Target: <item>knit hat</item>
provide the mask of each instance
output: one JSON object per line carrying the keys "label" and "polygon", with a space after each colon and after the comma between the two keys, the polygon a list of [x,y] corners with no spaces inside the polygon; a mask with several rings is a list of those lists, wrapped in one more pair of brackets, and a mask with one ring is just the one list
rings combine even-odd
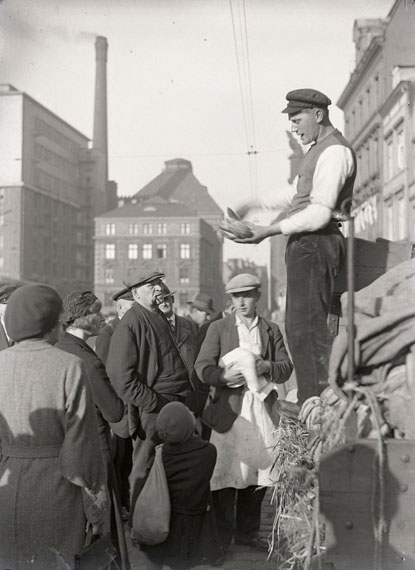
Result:
{"label": "knit hat", "polygon": [[160,438],[165,442],[170,443],[182,443],[188,440],[194,433],[196,424],[194,415],[190,411],[183,403],[177,402],[171,402],[164,406],[158,415],[156,422],[156,428]]}
{"label": "knit hat", "polygon": [[101,309],[102,305],[101,301],[97,298],[93,292],[89,291],[74,291],[65,297],[63,301],[63,313],[61,319],[61,321],[64,326],[68,326],[74,322],[78,318],[86,316],[97,312]]}
{"label": "knit hat", "polygon": [[25,339],[41,337],[55,327],[59,320],[59,316],[62,309],[62,300],[56,291],[52,288],[45,285],[38,284],[22,286],[12,293],[6,307],[5,316],[5,325],[7,332],[11,339],[17,342]]}

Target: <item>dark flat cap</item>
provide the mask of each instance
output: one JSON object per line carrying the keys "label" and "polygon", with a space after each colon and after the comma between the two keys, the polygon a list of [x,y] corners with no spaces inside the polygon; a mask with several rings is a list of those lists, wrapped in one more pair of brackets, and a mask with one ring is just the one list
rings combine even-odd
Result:
{"label": "dark flat cap", "polygon": [[2,283],[4,284],[0,284],[0,304],[6,304],[12,293],[17,289],[23,285],[16,283]]}
{"label": "dark flat cap", "polygon": [[134,301],[134,300],[130,287],[126,287],[121,290],[115,293],[112,297],[113,301],[117,301],[121,299],[125,300]]}
{"label": "dark flat cap", "polygon": [[166,276],[162,273],[153,271],[148,273],[135,276],[126,283],[126,290],[130,290],[133,288],[140,287],[146,284],[149,284],[155,281],[158,281],[164,278]]}
{"label": "dark flat cap", "polygon": [[226,293],[230,294],[235,293],[249,291],[255,289],[261,288],[261,283],[260,279],[256,276],[251,274],[244,273],[235,276],[228,282],[225,288]]}
{"label": "dark flat cap", "polygon": [[331,104],[331,100],[323,93],[314,89],[305,88],[291,91],[286,95],[287,102],[287,106],[283,109],[282,113],[297,113],[304,109],[313,108],[326,108]]}

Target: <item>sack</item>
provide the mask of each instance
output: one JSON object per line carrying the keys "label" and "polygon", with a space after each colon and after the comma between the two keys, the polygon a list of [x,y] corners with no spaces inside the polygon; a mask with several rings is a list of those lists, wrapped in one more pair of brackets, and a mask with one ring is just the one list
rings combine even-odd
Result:
{"label": "sack", "polygon": [[87,537],[86,545],[81,550],[78,554],[75,554],[74,565],[75,570],[103,570],[109,567],[112,562],[116,557],[116,551],[111,541],[111,535],[107,534],[95,540],[94,541],[92,536]]}
{"label": "sack", "polygon": [[169,533],[170,521],[170,499],[166,476],[162,460],[162,445],[157,445],[154,462],[143,488],[139,495],[134,508],[132,524],[134,539],[141,544],[148,545],[160,544],[166,540]]}

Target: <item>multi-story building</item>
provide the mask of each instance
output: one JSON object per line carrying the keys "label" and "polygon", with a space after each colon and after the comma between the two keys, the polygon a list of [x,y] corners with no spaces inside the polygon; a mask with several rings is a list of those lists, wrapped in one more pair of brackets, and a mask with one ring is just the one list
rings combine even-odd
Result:
{"label": "multi-story building", "polygon": [[99,216],[95,219],[95,292],[103,302],[105,314],[113,312],[112,295],[130,281],[132,275],[154,271],[163,271],[170,289],[176,291],[175,305],[178,313],[188,312],[187,301],[200,291],[209,294],[214,300],[217,307],[221,307],[223,300],[222,263],[222,240],[216,229],[216,223],[223,215],[220,209],[208,193],[206,187],[202,186],[193,175],[191,163],[181,159],[166,162],[166,169],[136,194],[119,200],[120,207]]}
{"label": "multi-story building", "polygon": [[353,36],[356,48],[356,66],[338,102],[338,106],[345,112],[345,135],[356,151],[358,163],[358,171],[355,187],[355,226],[357,236],[372,240],[383,237],[393,240],[414,240],[415,191],[414,170],[415,146],[415,118],[413,110],[415,75],[414,57],[415,49],[415,5],[411,2],[396,0],[386,19],[355,20]]}
{"label": "multi-story building", "polygon": [[[0,92],[0,278],[47,283],[55,287],[63,295],[76,288],[93,288],[93,220],[94,216],[112,207],[116,198],[116,185],[107,180],[106,131],[106,115],[102,118],[103,108],[98,105],[103,96],[101,91],[96,99],[96,110],[95,123],[105,121],[105,127],[94,131],[94,142],[92,147],[88,138],[28,95],[9,85],[1,85]],[[97,60],[97,83],[101,82],[105,68],[107,44],[105,38],[97,38],[96,46]]]}

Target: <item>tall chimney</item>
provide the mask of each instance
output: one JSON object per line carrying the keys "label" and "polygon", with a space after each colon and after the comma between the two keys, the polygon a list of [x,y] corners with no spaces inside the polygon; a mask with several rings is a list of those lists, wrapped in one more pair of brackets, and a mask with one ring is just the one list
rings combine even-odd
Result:
{"label": "tall chimney", "polygon": [[108,152],[107,129],[107,59],[108,43],[106,37],[98,36],[95,43],[96,53],[96,70],[95,93],[94,118],[93,135],[93,148],[102,153],[102,160],[105,161],[105,171],[106,181],[108,178]]}

